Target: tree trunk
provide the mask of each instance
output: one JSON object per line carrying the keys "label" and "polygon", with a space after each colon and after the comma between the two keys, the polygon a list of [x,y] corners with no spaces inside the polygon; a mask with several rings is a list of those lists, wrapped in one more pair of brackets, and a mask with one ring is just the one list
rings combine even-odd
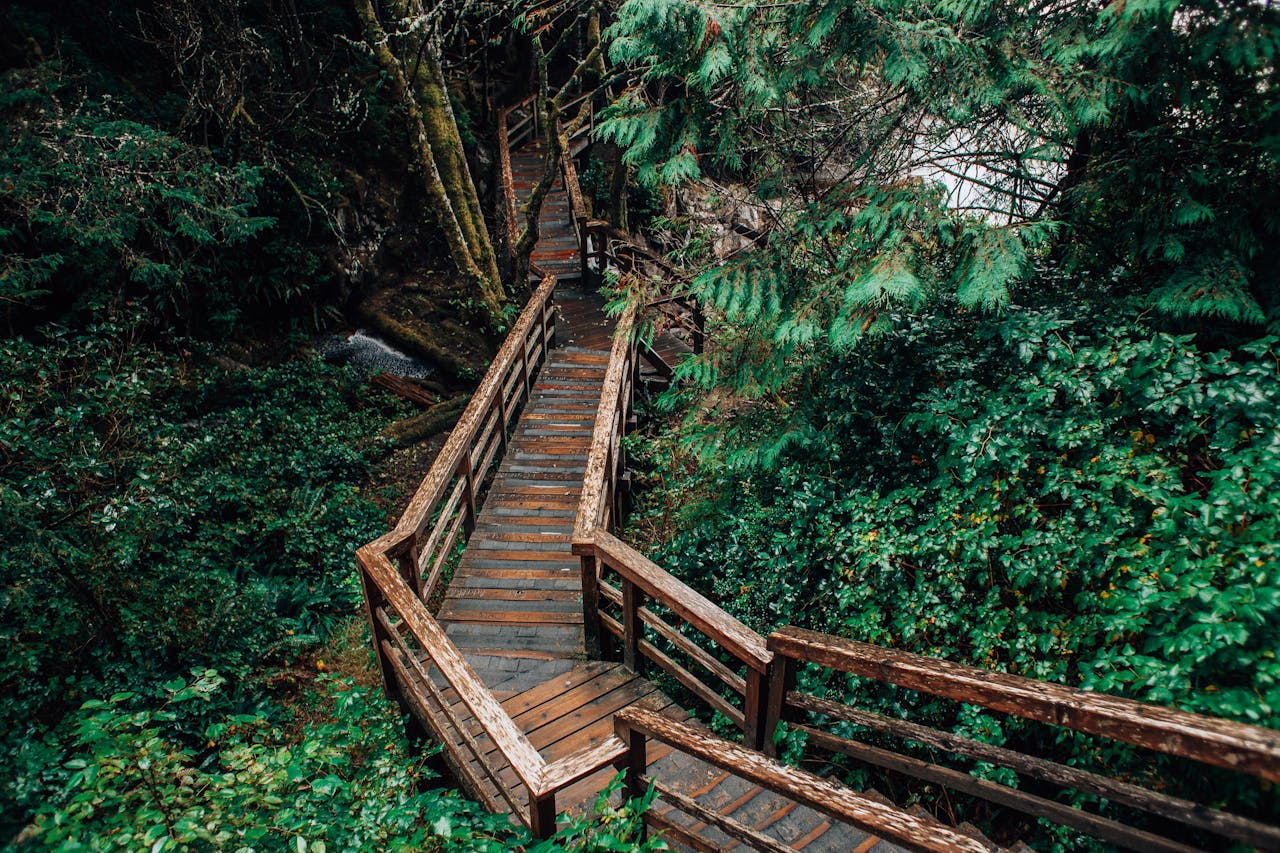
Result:
{"label": "tree trunk", "polygon": [[[424,190],[448,245],[451,258],[459,275],[475,289],[491,323],[500,320],[504,295],[495,262],[487,263],[478,262],[463,226],[463,219],[474,221],[462,201],[461,217],[458,202],[444,182],[431,140],[433,135],[443,137],[449,130],[438,127],[443,120],[439,114],[432,114],[431,131],[412,89],[403,64],[390,47],[387,34],[379,22],[372,0],[354,0],[355,10],[364,27],[366,41],[389,81],[392,93],[404,114],[416,168],[422,180]],[[463,174],[473,196],[475,191],[464,165]],[[452,135],[457,136],[456,124],[452,124]],[[490,246],[488,259],[492,262],[492,250]],[[446,117],[452,119],[451,110]],[[447,92],[441,95],[447,100]]]}

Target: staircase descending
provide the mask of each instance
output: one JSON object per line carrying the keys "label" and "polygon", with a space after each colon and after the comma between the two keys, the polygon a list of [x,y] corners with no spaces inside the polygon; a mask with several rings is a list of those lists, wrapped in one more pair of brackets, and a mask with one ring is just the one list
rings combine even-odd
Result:
{"label": "staircase descending", "polygon": [[[633,308],[616,321],[606,316],[582,258],[589,241],[569,158],[543,206],[534,263],[545,275],[396,529],[358,551],[357,560],[385,685],[443,744],[459,782],[493,811],[512,814],[544,837],[554,831],[557,813],[587,809],[621,768],[633,795],[652,782],[660,793],[646,821],[678,848],[835,851],[990,850],[996,846],[970,827],[952,828],[923,813],[901,810],[874,792],[855,791],[771,759],[771,734],[779,725],[800,728],[822,749],[982,797],[1139,849],[1194,849],[1055,802],[826,733],[808,724],[818,720],[845,720],[997,763],[1112,798],[1130,797],[1144,808],[1265,847],[1280,840],[1276,828],[1213,810],[1195,811],[1165,794],[1131,794],[1132,785],[885,718],[794,691],[796,665],[810,663],[1134,743],[1280,781],[1280,735],[1048,685],[789,629],[762,638],[609,534],[626,484],[621,441],[646,358],[664,377],[689,348],[686,339],[666,332],[648,349],[632,341]],[[544,169],[544,142],[508,131],[505,113],[501,138],[522,138],[525,144],[502,154],[508,185],[507,220]],[[718,739],[644,675],[660,670],[689,698],[738,725],[743,743]],[[630,270],[658,261],[638,246],[628,260],[610,254],[608,230],[596,230],[591,250],[597,266],[620,263]],[[1025,697],[1047,696],[1043,709]]]}

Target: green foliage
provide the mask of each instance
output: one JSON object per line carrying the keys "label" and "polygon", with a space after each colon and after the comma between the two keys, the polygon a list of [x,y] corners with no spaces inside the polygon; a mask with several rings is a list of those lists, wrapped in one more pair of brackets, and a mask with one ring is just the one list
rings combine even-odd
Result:
{"label": "green foliage", "polygon": [[127,692],[85,703],[75,715],[73,755],[64,765],[71,771],[64,788],[40,812],[18,841],[17,848],[69,851],[276,850],[322,853],[327,850],[536,851],[657,849],[636,844],[637,817],[647,803],[625,804],[616,810],[603,798],[594,814],[573,820],[552,841],[536,843],[502,816],[487,814],[452,792],[431,786],[433,773],[407,750],[400,722],[381,693],[332,678],[320,682],[324,692],[298,734],[259,714],[237,714],[209,725],[198,748],[173,737],[191,703],[215,696],[222,680],[213,670],[196,670],[190,683],[179,678],[166,685],[164,702],[140,710],[131,707]]}
{"label": "green foliage", "polygon": [[251,674],[265,663],[285,660],[323,639],[357,605],[359,593],[349,565],[352,549],[381,531],[382,513],[357,491],[368,471],[382,417],[359,402],[357,377],[309,358],[264,370],[225,370],[128,340],[128,328],[104,326],[83,334],[54,330],[42,341],[11,339],[0,344],[0,385],[7,389],[0,421],[0,515],[7,534],[0,550],[0,670],[15,689],[0,704],[6,735],[5,760],[23,761],[19,751],[87,696],[127,690],[153,697],[161,682],[194,666],[213,666],[234,680],[240,703],[256,702]]}
{"label": "green foliage", "polygon": [[[804,378],[781,399],[690,411],[684,431],[645,453],[665,489],[650,498],[649,521],[664,532],[655,557],[757,630],[793,623],[883,645],[1262,725],[1280,722],[1280,371],[1280,341],[1269,337],[1233,352],[1204,350],[1190,337],[1158,333],[1139,321],[1117,319],[1124,305],[1100,315],[1074,309],[1012,311],[998,321],[955,312],[908,322],[843,358],[805,363]],[[1034,727],[855,682],[817,685],[869,709],[924,719],[987,741],[1022,746],[1074,763],[1140,777],[1138,750],[1064,741]],[[1236,779],[1175,768],[1166,775],[1212,802],[1228,799],[1263,812],[1276,806]],[[715,451],[692,457],[681,443],[706,441],[708,421],[714,421]],[[678,524],[664,507],[686,507]]]}
{"label": "green foliage", "polygon": [[845,351],[892,323],[892,314],[953,297],[974,310],[998,310],[1029,297],[1024,283],[1036,260],[1049,256],[1117,293],[1145,293],[1159,311],[1178,321],[1220,328],[1263,322],[1280,308],[1277,201],[1280,88],[1273,56],[1280,52],[1280,17],[1268,4],[1197,2],[1078,4],[855,2],[827,0],[760,6],[744,3],[711,5],[683,0],[627,0],[609,31],[611,58],[632,68],[644,85],[628,89],[605,114],[600,133],[621,146],[642,184],[679,186],[707,179],[743,185],[768,207],[768,242],[721,264],[705,257],[693,291],[737,325],[718,364],[689,366],[685,377],[745,394],[772,393],[813,350]]}

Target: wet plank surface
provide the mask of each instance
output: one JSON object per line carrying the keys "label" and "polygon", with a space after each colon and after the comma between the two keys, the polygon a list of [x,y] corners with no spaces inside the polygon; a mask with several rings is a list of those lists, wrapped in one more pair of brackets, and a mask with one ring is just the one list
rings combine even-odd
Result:
{"label": "wet plank surface", "polygon": [[[556,293],[556,345],[534,378],[529,401],[520,415],[439,611],[439,623],[544,759],[554,761],[604,741],[613,734],[613,715],[622,708],[639,705],[679,720],[689,715],[653,684],[617,663],[586,661],[583,643],[580,566],[569,545],[614,328],[599,294],[583,287],[567,194],[558,182],[543,208],[534,263],[560,277]],[[649,774],[667,786],[795,850],[897,850],[853,827],[829,821],[815,812],[656,742],[648,750]],[[413,710],[443,740],[458,779],[492,811],[527,810],[526,794],[517,776],[454,691],[438,682],[438,695],[418,683]],[[717,828],[658,801],[652,811],[677,849],[720,850],[747,849]],[[559,792],[557,809],[574,812],[589,808],[616,774],[607,767]],[[522,201],[542,171],[544,150],[535,143],[511,154],[514,189]],[[659,336],[653,347],[671,366],[691,350],[685,337],[667,332]],[[420,682],[421,673],[407,666],[400,677]],[[466,747],[468,739],[479,748],[479,761]]]}

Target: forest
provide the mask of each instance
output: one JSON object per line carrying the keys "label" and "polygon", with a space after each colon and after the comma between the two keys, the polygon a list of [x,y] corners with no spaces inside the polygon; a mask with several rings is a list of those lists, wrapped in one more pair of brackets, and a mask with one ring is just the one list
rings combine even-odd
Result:
{"label": "forest", "polygon": [[[384,692],[353,554],[392,529],[538,283],[534,254],[563,159],[577,157],[586,210],[659,256],[706,315],[706,345],[676,363],[669,387],[640,394],[638,428],[625,439],[633,506],[619,535],[760,635],[784,625],[1272,729],[1280,718],[1280,9],[1259,0],[795,0],[761,4],[737,0],[144,0],[140,3],[6,0],[0,9],[0,847],[17,850],[662,850],[642,829],[646,801],[605,797],[544,840],[468,798],[438,749]],[[866,682],[804,681],[879,714],[936,722],[985,744],[1053,749],[1063,762],[1145,781],[1136,750],[1061,738],[969,704],[953,709]],[[504,203],[499,121],[517,103],[531,103],[547,159],[519,210]],[[1280,793],[1163,765],[1156,786],[1280,823]],[[1058,827],[976,809],[965,814],[1002,843],[1017,833],[1039,850],[1113,849]],[[661,297],[647,276],[601,269],[601,286],[616,314]],[[971,775],[1009,783],[1005,770],[978,762]]]}

